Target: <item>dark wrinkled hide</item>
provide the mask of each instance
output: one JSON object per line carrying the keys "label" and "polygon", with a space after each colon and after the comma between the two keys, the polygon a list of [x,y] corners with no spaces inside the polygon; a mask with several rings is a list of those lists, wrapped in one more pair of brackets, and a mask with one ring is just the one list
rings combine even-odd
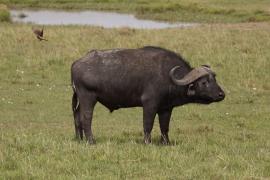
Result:
{"label": "dark wrinkled hide", "polygon": [[124,49],[102,50],[92,50],[85,56],[73,63],[71,70],[72,82],[74,93],[72,101],[72,105],[74,114],[76,136],[82,139],[84,131],[85,136],[89,143],[94,143],[94,140],[91,129],[91,124],[94,106],[98,101],[111,111],[111,112],[119,108],[134,107],[140,106],[143,107],[143,124],[145,136],[144,143],[151,143],[151,132],[156,114],[158,113],[161,132],[161,143],[165,144],[169,143],[168,133],[171,114],[173,107],[189,103],[201,103],[206,104],[223,100],[225,96],[223,91],[216,82],[214,73],[210,73],[185,86],[181,86],[174,84],[169,75],[171,69],[177,66],[182,67],[173,75],[180,79],[189,73],[192,69],[188,63],[180,56],[170,51],[156,47],[145,47],[138,49]]}

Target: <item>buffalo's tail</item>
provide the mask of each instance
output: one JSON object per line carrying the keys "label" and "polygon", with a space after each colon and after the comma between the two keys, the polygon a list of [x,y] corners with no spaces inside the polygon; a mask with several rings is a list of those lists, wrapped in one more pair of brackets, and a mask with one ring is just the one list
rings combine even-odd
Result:
{"label": "buffalo's tail", "polygon": [[78,97],[76,90],[76,88],[74,84],[74,82],[72,82],[73,93],[72,102],[72,109],[74,118],[75,132],[76,139],[81,139],[82,141],[83,137],[83,132],[80,120],[79,111],[79,107],[80,105]]}
{"label": "buffalo's tail", "polygon": [[73,92],[72,103],[72,109],[74,113],[78,110],[79,106],[79,101],[77,96],[76,89],[74,82],[72,84],[73,91],[74,93]]}

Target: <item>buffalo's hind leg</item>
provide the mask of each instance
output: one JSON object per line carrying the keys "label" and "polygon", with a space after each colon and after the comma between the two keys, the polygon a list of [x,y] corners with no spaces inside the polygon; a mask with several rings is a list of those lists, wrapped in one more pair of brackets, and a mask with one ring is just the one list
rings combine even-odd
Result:
{"label": "buffalo's hind leg", "polygon": [[151,142],[151,133],[153,126],[156,113],[156,108],[150,104],[151,105],[144,105],[143,108],[143,119],[144,135],[144,143],[146,144],[150,144]]}
{"label": "buffalo's hind leg", "polygon": [[161,133],[161,136],[160,143],[166,145],[170,144],[168,133],[169,131],[169,126],[172,110],[173,109],[169,109],[167,110],[163,110],[158,112],[159,117],[159,121]]}
{"label": "buffalo's hind leg", "polygon": [[92,127],[91,129],[93,113],[94,107],[97,101],[96,99],[96,95],[94,92],[84,91],[86,92],[81,93],[79,97],[80,104],[79,113],[80,118],[83,131],[86,139],[89,144],[94,144],[95,142],[92,132]]}
{"label": "buffalo's hind leg", "polygon": [[74,92],[72,99],[72,109],[74,118],[75,134],[75,138],[79,140],[80,138],[82,141],[83,137],[83,132],[80,118],[79,111],[79,102],[77,98],[77,94],[75,93]]}

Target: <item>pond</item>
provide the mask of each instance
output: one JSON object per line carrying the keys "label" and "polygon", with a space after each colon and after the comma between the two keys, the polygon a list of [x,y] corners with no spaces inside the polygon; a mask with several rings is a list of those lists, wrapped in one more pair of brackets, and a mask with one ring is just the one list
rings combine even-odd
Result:
{"label": "pond", "polygon": [[179,27],[181,28],[186,27],[194,26],[194,23],[170,23],[150,20],[146,20],[138,19],[133,15],[129,14],[123,14],[112,12],[88,11],[73,11],[51,10],[11,10],[12,21],[15,22],[26,23],[30,23],[42,25],[83,25],[100,26],[106,28],[115,28],[126,27],[140,29],[159,29]]}

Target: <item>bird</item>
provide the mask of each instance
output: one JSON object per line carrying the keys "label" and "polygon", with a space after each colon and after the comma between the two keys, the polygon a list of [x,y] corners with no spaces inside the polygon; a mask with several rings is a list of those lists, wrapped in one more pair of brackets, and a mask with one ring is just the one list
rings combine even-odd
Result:
{"label": "bird", "polygon": [[36,29],[32,27],[32,30],[33,32],[36,36],[38,40],[42,41],[43,40],[48,41],[48,40],[43,38],[43,36],[44,32],[43,34],[44,27],[42,27],[41,31],[40,29]]}

